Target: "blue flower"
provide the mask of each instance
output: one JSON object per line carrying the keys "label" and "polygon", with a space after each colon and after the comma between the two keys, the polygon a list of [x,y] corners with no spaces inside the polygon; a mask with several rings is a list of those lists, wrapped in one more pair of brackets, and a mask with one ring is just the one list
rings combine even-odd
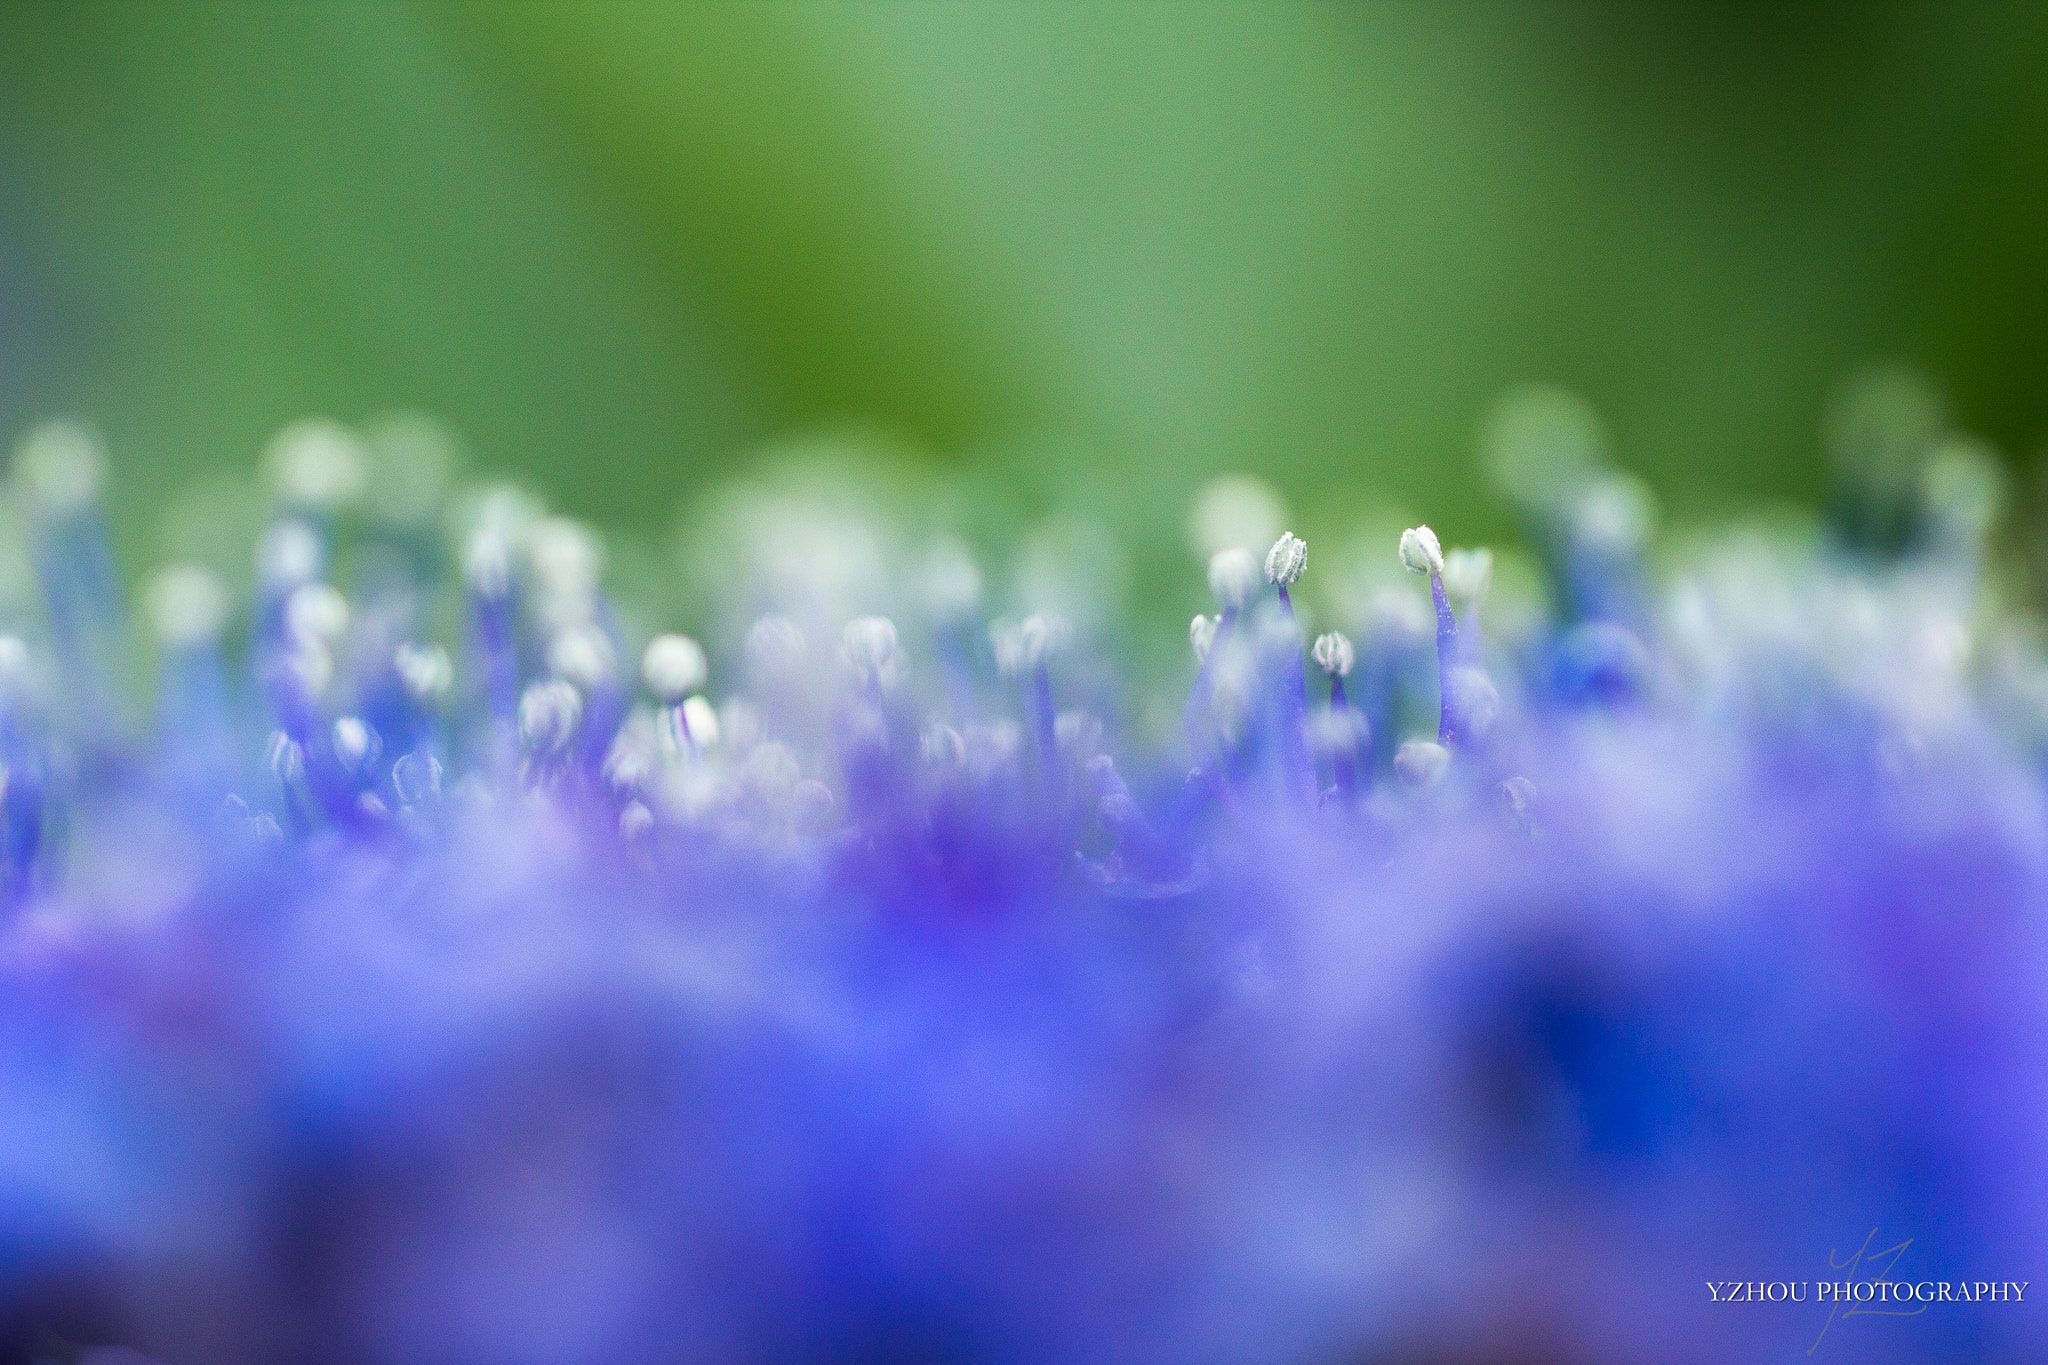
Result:
{"label": "blue flower", "polygon": [[[2048,1343],[2026,1311],[1985,1304],[1831,1322],[1818,1304],[1716,1304],[1708,1281],[1832,1282],[1855,1247],[1907,1245],[1882,1278],[2018,1282],[2048,1248],[2042,907],[2048,904],[2048,664],[1984,598],[1989,466],[1949,448],[1911,491],[1902,550],[1735,532],[1649,573],[1642,490],[1592,457],[1517,495],[1561,588],[1554,616],[1487,601],[1495,560],[1415,527],[1382,554],[1429,580],[1437,669],[1420,597],[1381,584],[1341,630],[1304,638],[1308,545],[1292,535],[1216,555],[1175,741],[1140,743],[1112,634],[1052,611],[986,621],[975,560],[950,540],[894,595],[863,531],[773,504],[730,563],[746,619],[704,645],[611,599],[598,536],[500,489],[458,503],[453,542],[356,505],[366,456],[344,429],[301,425],[271,455],[277,502],[245,613],[207,569],[173,565],[145,592],[159,698],[146,738],[122,720],[129,629],[97,518],[98,446],[80,427],[33,433],[18,470],[44,602],[0,643],[0,1338],[19,1359],[116,1339],[175,1362],[1198,1361],[1753,1359],[1823,1341],[1860,1359],[2036,1360]],[[1574,410],[1547,399],[1507,429],[1552,449]]]}

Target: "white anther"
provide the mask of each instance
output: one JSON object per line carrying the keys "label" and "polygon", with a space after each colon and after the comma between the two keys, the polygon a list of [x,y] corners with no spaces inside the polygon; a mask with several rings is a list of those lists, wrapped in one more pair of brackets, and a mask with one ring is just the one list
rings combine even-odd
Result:
{"label": "white anther", "polygon": [[1268,582],[1283,588],[1290,586],[1301,578],[1306,569],[1308,553],[1306,542],[1284,531],[1273,544],[1265,558],[1264,573]]}
{"label": "white anther", "polygon": [[929,765],[947,771],[956,770],[964,765],[966,758],[965,742],[957,731],[941,723],[934,722],[926,728],[921,738],[921,750],[924,761]]}
{"label": "white anther", "polygon": [[349,609],[345,596],[325,582],[310,582],[295,589],[287,600],[284,615],[288,635],[297,644],[329,645],[347,632]]}
{"label": "white anther", "polygon": [[692,695],[681,704],[681,716],[694,745],[700,749],[718,745],[721,733],[718,716],[711,704],[702,695]]}
{"label": "white anther", "polygon": [[917,587],[924,606],[934,621],[949,622],[969,614],[978,606],[982,591],[982,575],[970,553],[960,541],[950,536],[934,541],[927,551],[919,570]]}
{"label": "white anther", "polygon": [[392,771],[393,788],[403,805],[414,805],[439,793],[442,774],[441,764],[431,756],[417,753],[409,753],[398,758],[394,763]]}
{"label": "white anther", "polygon": [[1220,623],[1220,617],[1201,615],[1197,614],[1190,623],[1190,641],[1198,664],[1205,662],[1214,643]]}
{"label": "white anther", "polygon": [[212,644],[218,639],[227,621],[229,606],[226,590],[212,572],[191,563],[167,566],[153,577],[146,594],[146,608],[157,638],[165,646],[172,649],[194,648]]}
{"label": "white anther", "polygon": [[1493,571],[1493,554],[1488,548],[1451,550],[1446,556],[1443,574],[1446,591],[1453,601],[1461,603],[1475,602],[1483,599],[1490,585]]}
{"label": "white anther", "polygon": [[1340,632],[1331,632],[1319,636],[1315,641],[1311,651],[1313,660],[1329,677],[1347,677],[1355,665],[1355,648],[1347,636]]}
{"label": "white anther", "polygon": [[616,659],[610,638],[593,623],[565,628],[555,633],[548,643],[547,664],[550,672],[588,693],[608,683],[613,676]]}
{"label": "white anther", "polygon": [[1584,490],[1573,509],[1572,529],[1579,542],[1609,555],[1622,556],[1636,554],[1648,540],[1656,518],[1655,497],[1643,481],[1631,475],[1616,474],[1599,478]]}
{"label": "white anther", "polygon": [[1277,492],[1263,480],[1242,473],[1221,476],[1203,486],[1190,509],[1187,528],[1188,542],[1197,554],[1206,557],[1224,549],[1269,544],[1283,529],[1287,518],[1285,506]]}
{"label": "white anther", "polygon": [[1497,785],[1496,794],[1504,812],[1512,823],[1526,833],[1533,830],[1535,786],[1526,777],[1514,776]]}
{"label": "white anther", "polygon": [[664,705],[674,705],[703,686],[708,677],[708,663],[705,652],[695,639],[682,634],[660,634],[650,640],[643,653],[641,668],[642,677],[651,694]]}
{"label": "white anther", "polygon": [[619,815],[619,831],[622,838],[628,842],[634,842],[647,836],[654,829],[655,819],[652,811],[644,804],[637,800],[627,803]]}
{"label": "white anther", "polygon": [[270,483],[281,506],[321,514],[331,514],[359,500],[366,482],[367,462],[360,440],[339,424],[323,419],[308,419],[287,426],[270,441],[264,459]]}
{"label": "white anther", "polygon": [[1229,610],[1242,608],[1257,588],[1260,577],[1259,563],[1248,549],[1235,548],[1221,551],[1210,558],[1207,573],[1208,585],[1220,604]]}
{"label": "white anther", "polygon": [[1024,669],[1021,630],[1017,622],[1007,619],[999,619],[990,623],[988,634],[998,671],[1005,677],[1016,677]]}
{"label": "white anther", "polygon": [[15,470],[24,492],[38,511],[53,520],[61,520],[89,509],[98,499],[106,478],[107,459],[99,438],[89,427],[66,418],[43,423],[27,433],[16,450]]}
{"label": "white anther", "polygon": [[575,687],[560,679],[530,685],[521,696],[518,715],[521,740],[530,751],[543,754],[553,753],[567,746],[576,733],[582,719],[582,699]]}
{"label": "white anther", "polygon": [[638,788],[653,774],[657,758],[657,748],[661,739],[660,727],[652,712],[643,707],[632,711],[621,724],[613,739],[602,769],[603,776],[612,787],[624,790]]}
{"label": "white anther", "polygon": [[332,730],[332,739],[336,756],[347,771],[355,773],[374,760],[381,744],[375,732],[361,719],[353,716],[343,716],[336,721]]}
{"label": "white anther", "polygon": [[1021,666],[1034,669],[1047,663],[1053,655],[1064,649],[1071,637],[1071,627],[1064,619],[1055,615],[1040,613],[1026,618],[1019,627],[1018,638]]}
{"label": "white anther", "polygon": [[322,548],[320,538],[302,521],[287,519],[272,523],[264,532],[257,546],[256,565],[259,579],[269,593],[279,596],[316,577],[321,570]]}
{"label": "white anther", "polygon": [[843,657],[859,678],[870,685],[887,687],[893,684],[900,667],[896,630],[892,622],[885,617],[867,616],[854,619],[846,625],[843,635]]}
{"label": "white anther", "polygon": [[1256,641],[1260,652],[1266,655],[1299,654],[1303,647],[1303,623],[1299,615],[1282,607],[1277,600],[1265,602],[1254,609],[1251,634]]}
{"label": "white anther", "polygon": [[1445,569],[1445,560],[1438,538],[1432,529],[1425,525],[1405,530],[1400,537],[1399,554],[1402,564],[1409,572],[1421,575],[1441,576]]}
{"label": "white anther", "polygon": [[749,630],[745,646],[749,668],[758,680],[773,680],[788,676],[801,666],[807,652],[807,643],[800,629],[785,616],[767,615],[758,619]]}
{"label": "white anther", "polygon": [[594,532],[574,520],[554,515],[536,519],[526,530],[525,543],[536,591],[542,596],[581,601],[595,596],[603,568],[603,546]]}
{"label": "white anther", "polygon": [[11,635],[0,635],[0,692],[12,693],[21,690],[29,680],[30,654],[26,645],[19,637]]}
{"label": "white anther", "polygon": [[1430,786],[1440,779],[1448,769],[1451,754],[1445,747],[1432,741],[1409,740],[1400,745],[1393,759],[1395,770],[1404,781],[1418,788]]}
{"label": "white anther", "polygon": [[408,695],[416,704],[429,705],[444,697],[453,683],[453,664],[448,652],[439,645],[421,646],[407,642],[399,644],[394,651],[393,667]]}
{"label": "white anther", "polygon": [[304,755],[301,746],[283,731],[272,732],[266,748],[266,765],[274,777],[281,783],[288,786],[296,784],[304,777]]}
{"label": "white anther", "polygon": [[463,576],[469,588],[479,596],[494,600],[503,597],[510,587],[511,553],[507,538],[497,530],[481,527],[469,534],[463,549]]}

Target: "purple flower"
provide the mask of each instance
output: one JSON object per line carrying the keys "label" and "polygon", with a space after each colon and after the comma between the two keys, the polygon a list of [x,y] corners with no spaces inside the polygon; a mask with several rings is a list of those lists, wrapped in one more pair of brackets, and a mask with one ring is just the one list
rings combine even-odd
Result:
{"label": "purple flower", "polygon": [[[1414,597],[1304,640],[1305,543],[1227,548],[1209,567],[1221,615],[1198,620],[1178,744],[1140,744],[1104,632],[1049,611],[984,622],[979,568],[956,541],[931,552],[917,606],[876,587],[860,536],[822,530],[733,559],[744,620],[700,643],[611,600],[596,535],[499,490],[468,500],[453,546],[351,506],[365,485],[356,437],[306,425],[272,456],[280,496],[246,614],[207,570],[177,566],[152,581],[159,717],[145,739],[119,721],[126,617],[105,573],[90,437],[46,429],[23,453],[45,604],[0,644],[0,1094],[0,1343],[24,1361],[117,1341],[170,1361],[231,1362],[1696,1360],[1761,1359],[1813,1345],[1870,1360],[2036,1360],[2048,1343],[2025,1309],[1978,1303],[1832,1321],[1810,1292],[1859,1247],[1907,1248],[1862,1279],[2023,1282],[2044,1249],[2047,662],[1980,600],[1982,469],[1938,462],[1913,519],[1935,529],[1890,558],[1742,533],[1692,551],[1653,589],[1633,486],[1595,462],[1542,493],[1533,535],[1562,573],[1564,615],[1479,609],[1495,561],[1413,529],[1383,554],[1431,580],[1438,669],[1415,669]],[[1720,1304],[1708,1284],[1804,1282],[1801,1303]]]}

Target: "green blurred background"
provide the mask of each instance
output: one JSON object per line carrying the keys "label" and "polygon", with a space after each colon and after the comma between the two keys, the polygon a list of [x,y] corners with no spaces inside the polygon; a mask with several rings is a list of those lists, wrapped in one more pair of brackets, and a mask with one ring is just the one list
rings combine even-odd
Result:
{"label": "green blurred background", "polygon": [[1902,357],[1940,379],[1964,423],[2024,456],[2048,425],[2048,5],[1754,6],[898,4],[7,3],[0,5],[0,429],[75,411],[107,432],[116,460],[115,526],[132,569],[152,558],[167,493],[206,469],[248,470],[276,427],[307,412],[354,420],[395,405],[437,412],[468,436],[474,466],[512,471],[572,513],[655,537],[686,497],[744,470],[767,438],[857,417],[940,463],[963,463],[1029,510],[1078,505],[1164,545],[1192,489],[1221,469],[1257,470],[1318,521],[1385,499],[1422,511],[1457,541],[1498,533],[1506,516],[1473,469],[1481,407],[1504,384],[1536,377],[1579,389],[1611,418],[1620,454],[1680,516],[1822,491],[1818,417],[1829,385],[1867,359]]}

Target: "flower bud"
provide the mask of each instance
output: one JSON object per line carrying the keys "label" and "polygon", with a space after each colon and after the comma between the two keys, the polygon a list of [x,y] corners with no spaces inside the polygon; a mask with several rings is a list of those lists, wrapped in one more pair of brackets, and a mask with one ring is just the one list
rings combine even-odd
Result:
{"label": "flower bud", "polygon": [[1205,662],[1213,646],[1220,622],[1220,617],[1197,614],[1192,620],[1190,626],[1190,641],[1198,664]]}

